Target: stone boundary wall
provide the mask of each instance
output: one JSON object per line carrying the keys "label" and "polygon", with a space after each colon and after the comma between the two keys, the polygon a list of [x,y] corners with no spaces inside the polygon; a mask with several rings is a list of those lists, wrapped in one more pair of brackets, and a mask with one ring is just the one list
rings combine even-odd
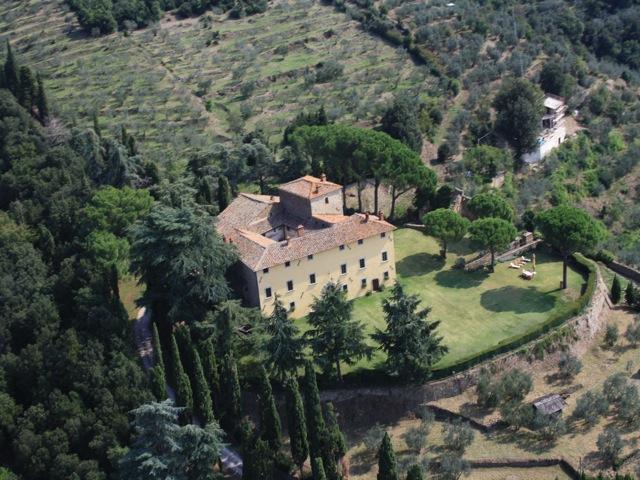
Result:
{"label": "stone boundary wall", "polygon": [[[405,410],[408,414],[422,404],[458,395],[476,384],[479,373],[482,368],[489,368],[495,371],[504,372],[516,367],[531,371],[539,361],[528,362],[519,352],[523,347],[532,345],[546,337],[546,334],[524,346],[496,357],[473,367],[466,371],[441,380],[434,381],[421,385],[411,385],[380,387],[358,387],[325,390],[321,392],[322,401],[332,401],[339,409],[343,407],[350,411],[349,403],[358,404],[362,402],[362,408],[370,407],[382,401],[392,403],[395,407]],[[596,287],[592,298],[583,313],[566,321],[562,326],[569,325],[575,327],[577,340],[569,347],[575,355],[580,356],[587,350],[592,340],[604,326],[607,314],[613,307],[610,301],[607,288],[604,283],[599,269],[596,264]]]}
{"label": "stone boundary wall", "polygon": [[472,468],[476,469],[487,468],[528,468],[543,467],[560,466],[563,471],[570,477],[576,480],[580,480],[580,473],[568,462],[563,458],[545,458],[543,459],[494,459],[472,460],[468,460]]}
{"label": "stone boundary wall", "polygon": [[637,283],[640,283],[640,271],[634,269],[628,266],[618,262],[614,261],[607,264],[608,268],[617,273],[632,280]]}

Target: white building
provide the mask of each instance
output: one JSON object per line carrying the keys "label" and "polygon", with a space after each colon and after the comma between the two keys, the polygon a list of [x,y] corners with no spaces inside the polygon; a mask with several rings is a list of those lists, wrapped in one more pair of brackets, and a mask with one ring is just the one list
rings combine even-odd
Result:
{"label": "white building", "polygon": [[523,155],[523,161],[528,164],[536,164],[546,157],[552,150],[560,145],[566,138],[566,128],[564,122],[564,118],[567,108],[564,98],[555,95],[547,94],[544,101],[545,113],[542,118],[542,131],[540,136],[537,141],[537,145],[534,150]]}

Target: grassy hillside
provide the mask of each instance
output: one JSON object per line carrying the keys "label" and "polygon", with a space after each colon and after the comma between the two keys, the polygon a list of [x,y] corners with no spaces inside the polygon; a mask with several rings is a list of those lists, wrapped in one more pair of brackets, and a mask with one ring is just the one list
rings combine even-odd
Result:
{"label": "grassy hillside", "polygon": [[[87,37],[78,26],[75,17],[61,0],[24,1],[8,0],[0,4],[0,37],[11,41],[20,59],[40,71],[45,78],[54,106],[65,121],[89,126],[93,112],[97,112],[103,128],[124,124],[138,139],[143,151],[158,161],[229,138],[243,129],[264,128],[270,136],[279,133],[289,120],[303,108],[324,104],[330,117],[360,122],[378,115],[395,89],[419,85],[427,87],[432,79],[425,67],[417,67],[408,55],[360,29],[358,23],[330,7],[304,0],[275,0],[266,13],[232,21],[225,15],[208,14],[199,18],[179,20],[167,13],[157,25],[128,34],[120,33],[97,38]],[[343,73],[324,82],[314,81],[318,63],[343,66]]]}

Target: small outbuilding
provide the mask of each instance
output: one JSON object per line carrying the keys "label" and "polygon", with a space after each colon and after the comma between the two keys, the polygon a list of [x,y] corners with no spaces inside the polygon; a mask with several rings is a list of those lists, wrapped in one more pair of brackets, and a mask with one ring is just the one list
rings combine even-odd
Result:
{"label": "small outbuilding", "polygon": [[563,410],[567,404],[561,395],[555,394],[550,394],[539,398],[533,401],[533,407],[536,412],[545,415],[553,416],[557,415],[561,415]]}

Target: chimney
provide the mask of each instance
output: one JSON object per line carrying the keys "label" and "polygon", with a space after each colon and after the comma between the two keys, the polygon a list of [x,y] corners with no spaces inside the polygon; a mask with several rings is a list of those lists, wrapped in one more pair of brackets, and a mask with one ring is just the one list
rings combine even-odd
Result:
{"label": "chimney", "polygon": [[327,180],[326,175],[327,174],[323,173],[321,175],[321,180],[322,182],[326,182]]}
{"label": "chimney", "polygon": [[319,184],[315,183],[314,184],[314,193],[319,193]]}
{"label": "chimney", "polygon": [[273,201],[274,200],[274,196],[272,195],[270,195],[270,200]]}
{"label": "chimney", "polygon": [[304,226],[302,225],[298,225],[296,229],[297,235],[298,237],[302,237],[304,235],[305,231]]}
{"label": "chimney", "polygon": [[384,215],[382,211],[379,211],[378,214],[379,219],[382,221],[384,221]]}
{"label": "chimney", "polygon": [[365,223],[369,221],[369,216],[370,216],[369,212],[366,212],[365,215]]}

